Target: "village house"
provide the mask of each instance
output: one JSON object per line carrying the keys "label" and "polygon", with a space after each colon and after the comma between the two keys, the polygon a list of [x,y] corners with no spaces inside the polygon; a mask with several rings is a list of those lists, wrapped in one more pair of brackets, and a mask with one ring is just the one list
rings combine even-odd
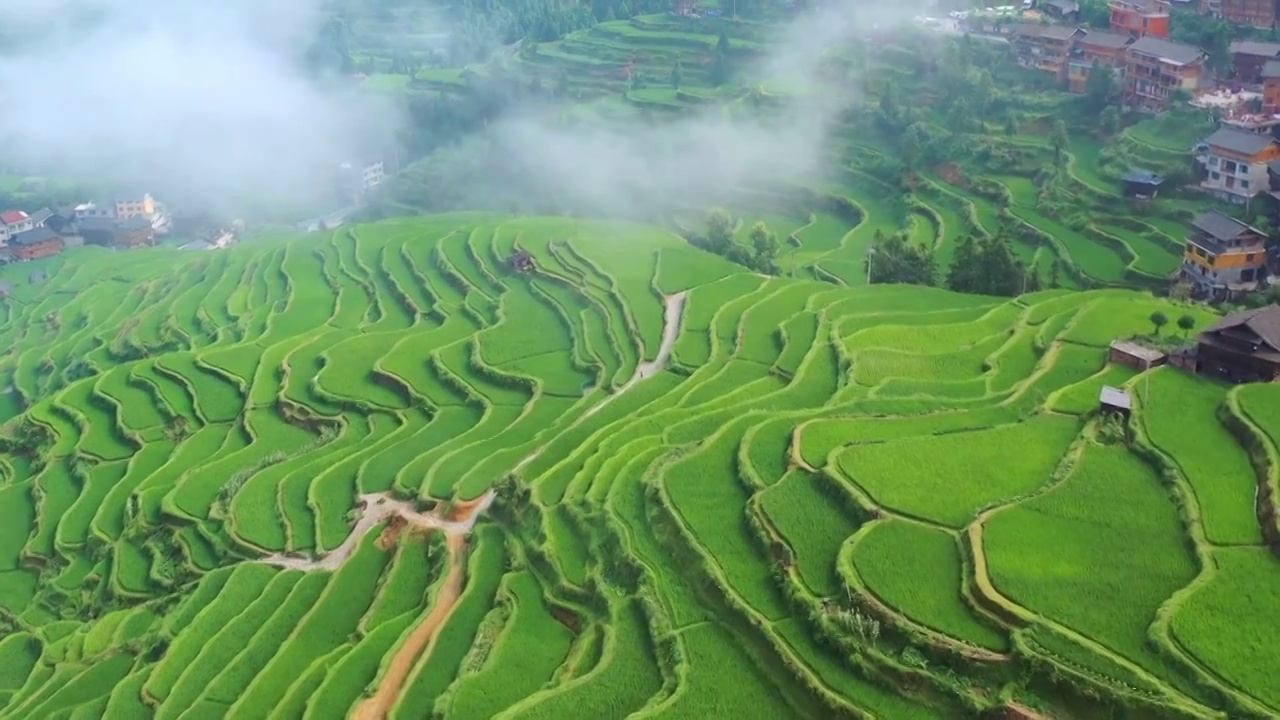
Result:
{"label": "village house", "polygon": [[1113,32],[1141,37],[1167,38],[1169,34],[1170,20],[1170,4],[1165,0],[1110,0],[1110,27]]}
{"label": "village house", "polygon": [[1088,31],[1082,36],[1077,38],[1068,65],[1068,88],[1070,92],[1081,94],[1086,91],[1089,76],[1095,63],[1110,70],[1117,86],[1123,87],[1128,58],[1127,49],[1135,40],[1129,35],[1098,31]]}
{"label": "village house", "polygon": [[1271,60],[1264,64],[1261,74],[1263,89],[1262,109],[1264,113],[1274,113],[1280,110],[1280,60]]}
{"label": "village house", "polygon": [[0,244],[4,244],[17,234],[32,229],[34,225],[30,217],[26,212],[15,210],[11,210],[0,213]]}
{"label": "village house", "polygon": [[1273,305],[1228,315],[1206,329],[1197,338],[1197,368],[1200,373],[1232,382],[1270,382],[1280,378],[1280,306]]}
{"label": "village house", "polygon": [[155,217],[158,213],[157,205],[154,199],[147,193],[121,197],[114,200],[114,217],[123,220],[138,216],[144,216],[150,219]]}
{"label": "village house", "polygon": [[1202,188],[1217,198],[1243,205],[1256,195],[1270,190],[1268,164],[1280,159],[1280,144],[1270,134],[1260,134],[1225,126],[1220,128],[1202,143],[1196,159],[1202,163],[1207,174],[1201,184]]}
{"label": "village house", "polygon": [[1128,61],[1125,80],[1125,105],[1131,109],[1146,112],[1159,112],[1168,108],[1175,92],[1181,89],[1193,94],[1200,87],[1206,76],[1207,53],[1199,48],[1148,36],[1141,38],[1128,47]]}
{"label": "village house", "polygon": [[1280,43],[1249,41],[1235,41],[1230,44],[1229,51],[1232,57],[1233,67],[1232,73],[1235,80],[1241,83],[1254,85],[1263,83],[1263,72],[1267,63],[1280,58]]}
{"label": "village house", "polygon": [[61,237],[49,228],[41,227],[20,232],[12,236],[9,241],[9,247],[16,260],[32,260],[56,254],[62,250],[63,246]]}
{"label": "village house", "polygon": [[154,245],[155,232],[150,220],[142,216],[136,216],[128,219],[118,220],[103,218],[89,218],[79,221],[77,224],[85,243],[118,248],[131,248]]}
{"label": "village house", "polygon": [[1223,300],[1256,290],[1266,275],[1265,232],[1216,211],[1210,211],[1196,217],[1188,234],[1179,273],[1182,278],[1191,282],[1197,294],[1213,300]]}
{"label": "village house", "polygon": [[1159,350],[1136,342],[1125,340],[1118,340],[1111,343],[1108,350],[1108,363],[1127,366],[1139,370],[1145,370],[1166,364],[1168,360],[1167,354]]}
{"label": "village house", "polygon": [[1268,29],[1274,25],[1277,17],[1277,0],[1219,0],[1218,6],[1214,14],[1230,23]]}
{"label": "village house", "polygon": [[1137,170],[1126,173],[1122,178],[1122,192],[1127,197],[1145,200],[1151,200],[1156,197],[1163,180],[1159,175],[1150,171]]}
{"label": "village house", "polygon": [[1065,23],[1074,23],[1078,21],[1079,15],[1079,4],[1073,0],[1045,0],[1037,4],[1037,9],[1045,15],[1058,22]]}
{"label": "village house", "polygon": [[1016,61],[1022,66],[1047,72],[1062,81],[1066,78],[1067,63],[1070,57],[1075,38],[1083,36],[1085,32],[1078,28],[1061,25],[1028,24],[1019,25],[1015,30],[1011,41]]}

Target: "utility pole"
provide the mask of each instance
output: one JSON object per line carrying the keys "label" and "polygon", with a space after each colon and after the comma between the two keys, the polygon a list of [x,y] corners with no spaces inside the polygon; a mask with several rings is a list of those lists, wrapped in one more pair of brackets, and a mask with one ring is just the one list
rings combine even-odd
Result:
{"label": "utility pole", "polygon": [[872,256],[876,253],[876,249],[873,247],[869,247],[867,253],[867,283],[868,285],[872,284]]}

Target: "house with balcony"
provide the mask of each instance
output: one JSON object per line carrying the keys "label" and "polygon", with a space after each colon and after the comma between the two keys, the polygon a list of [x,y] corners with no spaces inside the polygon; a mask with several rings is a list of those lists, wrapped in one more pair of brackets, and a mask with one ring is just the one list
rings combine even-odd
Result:
{"label": "house with balcony", "polygon": [[1280,144],[1270,134],[1249,132],[1224,125],[1197,147],[1196,159],[1203,166],[1206,176],[1200,186],[1214,197],[1237,204],[1244,204],[1257,195],[1270,190],[1269,164],[1280,159]]}
{"label": "house with balcony", "polygon": [[1211,211],[1195,217],[1187,237],[1179,275],[1192,283],[1197,295],[1214,300],[1226,300],[1256,290],[1266,278],[1266,235],[1260,230],[1216,211]]}
{"label": "house with balcony", "polygon": [[1280,59],[1280,43],[1245,40],[1230,42],[1229,49],[1233,66],[1232,73],[1234,80],[1243,84],[1256,85],[1263,83],[1263,72],[1267,63],[1274,60]]}
{"label": "house with balcony", "polygon": [[1231,382],[1273,382],[1280,378],[1280,306],[1271,305],[1228,315],[1207,328],[1197,338],[1197,370],[1202,374]]}
{"label": "house with balcony", "polygon": [[1089,76],[1095,64],[1110,70],[1117,87],[1123,87],[1128,58],[1127,48],[1134,42],[1134,38],[1128,35],[1101,31],[1088,31],[1083,35],[1076,38],[1068,65],[1068,88],[1070,92],[1081,94],[1085,92]]}
{"label": "house with balcony", "polygon": [[1278,16],[1277,5],[1280,5],[1280,0],[1219,0],[1215,16],[1234,24],[1270,29],[1274,24]]}
{"label": "house with balcony", "polygon": [[1176,91],[1185,90],[1192,94],[1206,83],[1208,54],[1201,48],[1147,36],[1139,39],[1128,47],[1124,87],[1125,91],[1124,103],[1129,109],[1142,112],[1159,112],[1168,108]]}
{"label": "house with balcony", "polygon": [[1168,38],[1170,23],[1170,3],[1166,0],[1110,0],[1110,27],[1113,32],[1140,37]]}
{"label": "house with balcony", "polygon": [[1021,24],[1015,30],[1010,40],[1016,60],[1021,66],[1050,73],[1058,80],[1065,80],[1067,75],[1067,67],[1075,40],[1085,35],[1085,31],[1075,27],[1060,25],[1030,24]]}

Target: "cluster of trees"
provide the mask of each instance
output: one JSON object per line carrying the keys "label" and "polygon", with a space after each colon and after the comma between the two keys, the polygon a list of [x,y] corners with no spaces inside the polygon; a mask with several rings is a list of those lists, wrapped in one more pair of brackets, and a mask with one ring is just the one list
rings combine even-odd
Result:
{"label": "cluster of trees", "polygon": [[[1041,279],[1014,255],[1011,240],[1006,236],[976,238],[967,234],[959,239],[951,265],[943,280],[946,287],[954,291],[999,296],[1013,296],[1041,289]],[[878,231],[865,261],[870,281],[874,283],[903,283],[938,286],[940,278],[932,248],[911,244],[902,232],[887,236]]]}
{"label": "cluster of trees", "polygon": [[936,285],[938,280],[937,266],[932,248],[913,244],[908,241],[905,233],[896,233],[887,237],[881,230],[877,230],[865,263],[867,267],[869,280],[873,283],[900,283],[924,285]]}
{"label": "cluster of trees", "polygon": [[733,241],[733,235],[737,222],[728,211],[722,208],[715,208],[708,212],[706,220],[706,236],[694,236],[689,239],[692,244],[724,257],[731,261],[765,274],[775,275],[779,273],[778,259],[780,252],[780,243],[776,235],[762,222],[755,223],[747,235],[751,243],[749,248]]}
{"label": "cluster of trees", "polygon": [[962,236],[959,240],[946,280],[948,289],[961,292],[1000,296],[1013,296],[1042,289],[1039,276],[1015,256],[1010,238],[1002,234],[993,237],[975,238],[969,235]]}

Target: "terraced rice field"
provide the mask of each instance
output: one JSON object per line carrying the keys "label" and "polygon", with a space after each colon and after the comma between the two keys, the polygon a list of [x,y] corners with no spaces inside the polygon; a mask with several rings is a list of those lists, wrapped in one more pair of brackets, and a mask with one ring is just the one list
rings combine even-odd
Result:
{"label": "terraced rice field", "polygon": [[[1190,716],[1267,715],[1279,709],[1266,620],[1278,611],[1277,570],[1255,508],[1255,463],[1274,456],[1280,425],[1256,390],[1229,390],[1165,368],[1146,379],[1103,365],[1107,340],[1145,331],[1151,309],[1185,310],[1137,291],[1043,292],[1006,300],[901,286],[860,286],[754,275],[658,229],[601,222],[460,215],[404,220],[239,245],[209,260],[161,248],[125,253],[69,250],[59,271],[37,289],[13,266],[0,271],[16,287],[5,332],[40,326],[61,309],[118,305],[120,286],[70,283],[89,273],[156,290],[147,323],[111,312],[61,326],[65,342],[106,347],[86,366],[49,352],[38,333],[0,358],[3,373],[43,366],[5,426],[0,498],[0,717],[645,717],[959,717],[1015,700],[1048,712],[1100,712],[1112,702]],[[1132,447],[1107,441],[1091,406],[1101,383],[1143,385]],[[506,261],[513,246],[532,253],[536,269],[517,273]]]}

